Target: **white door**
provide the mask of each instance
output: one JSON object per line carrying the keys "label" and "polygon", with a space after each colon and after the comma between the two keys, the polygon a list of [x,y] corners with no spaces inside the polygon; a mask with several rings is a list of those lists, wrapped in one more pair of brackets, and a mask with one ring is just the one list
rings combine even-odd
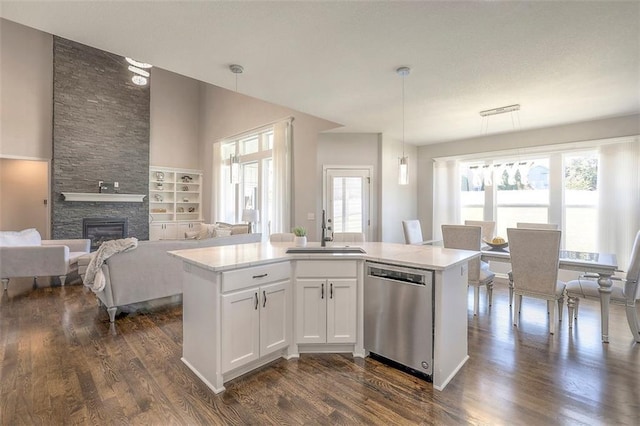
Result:
{"label": "white door", "polygon": [[357,279],[331,279],[327,280],[328,286],[327,313],[327,343],[355,343],[356,339],[356,293]]}
{"label": "white door", "polygon": [[290,341],[289,335],[290,309],[289,297],[291,284],[289,280],[260,287],[261,306],[260,315],[260,356],[263,356],[288,346]]}
{"label": "white door", "polygon": [[370,225],[370,186],[371,170],[362,168],[325,168],[325,198],[324,203],[326,207],[327,221],[331,232],[361,232],[365,234],[365,240],[370,241],[369,229]]}
{"label": "white door", "polygon": [[297,343],[326,343],[326,280],[322,279],[298,279],[296,282],[296,320],[295,324],[296,330]]}
{"label": "white door", "polygon": [[13,159],[0,159],[0,206],[2,206],[2,214],[0,214],[0,230],[6,230],[17,231],[29,228],[36,228],[44,240],[49,238],[49,192],[48,188],[49,176],[49,166],[47,161],[37,161]]}
{"label": "white door", "polygon": [[259,311],[260,307],[259,300],[259,289],[255,288],[222,295],[221,312],[222,347],[222,357],[221,368],[223,373],[255,360],[259,358],[260,322]]}

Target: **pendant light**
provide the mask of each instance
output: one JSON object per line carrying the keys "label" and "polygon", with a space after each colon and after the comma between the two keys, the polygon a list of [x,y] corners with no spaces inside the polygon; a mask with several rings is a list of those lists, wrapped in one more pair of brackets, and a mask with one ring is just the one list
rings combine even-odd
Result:
{"label": "pendant light", "polygon": [[405,86],[405,78],[410,72],[410,67],[399,67],[396,71],[398,75],[402,76],[402,157],[399,158],[399,185],[408,185],[408,158],[405,154]]}
{"label": "pendant light", "polygon": [[[229,162],[230,166],[230,184],[240,184],[240,159],[239,155],[231,154]],[[233,64],[229,66],[230,71],[235,75],[235,90],[237,93],[238,83],[238,75],[244,72],[243,66],[237,64]]]}

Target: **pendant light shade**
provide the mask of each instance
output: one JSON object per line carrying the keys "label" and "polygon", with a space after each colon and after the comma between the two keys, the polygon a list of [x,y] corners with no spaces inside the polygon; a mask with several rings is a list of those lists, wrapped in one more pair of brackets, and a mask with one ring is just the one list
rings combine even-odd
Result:
{"label": "pendant light shade", "polygon": [[408,183],[408,157],[404,156],[399,159],[399,184],[402,185],[407,185]]}
{"label": "pendant light shade", "polygon": [[401,185],[408,185],[408,158],[405,154],[405,149],[404,151],[405,143],[405,91],[404,82],[405,78],[410,72],[410,67],[399,67],[396,71],[398,75],[402,76],[402,156],[399,160],[399,174],[398,183]]}
{"label": "pendant light shade", "polygon": [[230,183],[233,184],[238,184],[240,181],[240,164],[239,157],[236,155],[231,154],[230,157]]}

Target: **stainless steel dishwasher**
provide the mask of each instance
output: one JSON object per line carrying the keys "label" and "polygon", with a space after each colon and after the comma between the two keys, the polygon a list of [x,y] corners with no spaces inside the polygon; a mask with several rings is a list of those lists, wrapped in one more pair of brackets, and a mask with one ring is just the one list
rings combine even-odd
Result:
{"label": "stainless steel dishwasher", "polygon": [[372,353],[400,364],[431,378],[433,370],[433,271],[428,270],[374,262],[366,262],[366,275],[364,289],[364,348]]}

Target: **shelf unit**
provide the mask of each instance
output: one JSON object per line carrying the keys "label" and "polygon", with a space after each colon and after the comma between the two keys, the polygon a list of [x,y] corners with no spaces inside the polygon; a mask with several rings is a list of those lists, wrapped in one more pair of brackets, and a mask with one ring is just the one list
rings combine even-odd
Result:
{"label": "shelf unit", "polygon": [[184,237],[184,230],[194,228],[196,223],[202,222],[202,172],[197,170],[151,166],[149,173],[149,197],[150,239],[172,239]]}

